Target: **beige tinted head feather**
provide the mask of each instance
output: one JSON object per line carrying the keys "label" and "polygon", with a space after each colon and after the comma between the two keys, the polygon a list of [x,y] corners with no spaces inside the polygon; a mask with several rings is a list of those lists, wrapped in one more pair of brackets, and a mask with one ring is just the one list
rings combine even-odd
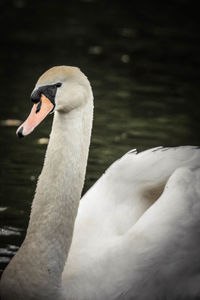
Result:
{"label": "beige tinted head feather", "polygon": [[82,78],[87,79],[87,77],[82,73],[78,67],[68,66],[56,66],[51,68],[42,74],[36,84],[36,88],[38,86],[56,83],[57,82],[65,82],[66,80]]}

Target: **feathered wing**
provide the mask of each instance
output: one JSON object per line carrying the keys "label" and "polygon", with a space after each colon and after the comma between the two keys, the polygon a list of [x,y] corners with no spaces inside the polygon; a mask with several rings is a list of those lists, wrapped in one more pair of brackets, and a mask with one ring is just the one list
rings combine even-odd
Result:
{"label": "feathered wing", "polygon": [[[80,298],[85,292],[87,299],[107,297],[114,300],[118,297],[128,299],[134,298],[142,299],[136,291],[141,291],[141,284],[150,286],[145,290],[153,293],[157,290],[155,273],[159,277],[163,272],[164,280],[168,280],[168,273],[170,269],[166,267],[166,273],[160,270],[162,264],[174,263],[175,259],[176,246],[179,242],[176,238],[176,234],[190,236],[191,224],[184,231],[181,220],[192,220],[189,208],[192,201],[199,207],[200,198],[197,181],[198,169],[192,170],[200,165],[200,150],[196,147],[185,146],[174,148],[155,148],[137,154],[135,150],[129,152],[113,164],[86,194],[81,201],[75,227],[72,245],[63,277],[68,292],[77,290]],[[176,265],[171,267],[171,275],[178,273],[181,269]],[[187,255],[197,253],[183,245],[184,250]],[[198,189],[195,197],[193,188]],[[183,259],[180,263],[180,267],[184,266]],[[198,222],[197,215],[193,222]],[[190,192],[188,186],[191,182]],[[166,281],[162,288],[166,286]]]}
{"label": "feathered wing", "polygon": [[[152,205],[161,194],[168,179],[176,169],[182,166],[189,166],[191,167],[200,165],[200,150],[196,147],[184,146],[186,147],[168,148],[164,148],[160,147],[147,150],[138,154],[135,150],[130,151],[110,166],[105,173],[82,198],[76,224],[82,223],[85,218],[94,219],[95,225],[98,221],[102,230],[102,217],[105,222],[107,218],[109,223],[113,222],[114,228],[114,233],[121,234],[129,229],[147,209],[148,207]],[[120,222],[120,229],[118,226]]]}
{"label": "feathered wing", "polygon": [[[127,265],[124,269],[124,291],[122,299],[166,299],[170,300],[181,299],[199,299],[200,295],[200,258],[199,260],[200,247],[200,167],[193,167],[185,166],[177,169],[170,178],[167,183],[163,193],[156,203],[147,210],[133,227],[129,231],[126,235],[127,248],[122,251],[130,258],[129,263],[133,268]],[[135,247],[133,251],[129,250],[131,246]],[[127,282],[125,277],[130,279]]]}

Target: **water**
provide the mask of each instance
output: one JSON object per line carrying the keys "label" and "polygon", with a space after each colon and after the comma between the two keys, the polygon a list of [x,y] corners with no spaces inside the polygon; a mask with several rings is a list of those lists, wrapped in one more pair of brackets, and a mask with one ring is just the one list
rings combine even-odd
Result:
{"label": "water", "polygon": [[39,75],[51,66],[65,64],[79,66],[91,81],[95,99],[95,111],[93,132],[85,186],[85,192],[111,163],[127,151],[133,148],[140,150],[161,145],[172,146],[191,144],[200,145],[199,129],[199,88],[200,38],[197,9],[189,1],[168,1],[162,4],[158,1],[145,1],[128,3],[129,2],[96,0],[90,1],[42,1],[14,0],[12,1],[1,1],[1,8],[4,13],[1,17],[2,25],[7,34],[2,38],[3,44],[0,50],[1,102],[1,132],[0,139],[1,145],[0,156],[1,160],[0,225],[1,230],[0,243],[0,267],[2,271],[18,248],[23,240],[27,226],[35,185],[43,162],[46,145],[41,142],[40,138],[47,138],[51,126],[52,116],[48,117],[33,134],[22,140],[18,140],[15,133],[19,120],[24,121],[31,108],[29,96]]}

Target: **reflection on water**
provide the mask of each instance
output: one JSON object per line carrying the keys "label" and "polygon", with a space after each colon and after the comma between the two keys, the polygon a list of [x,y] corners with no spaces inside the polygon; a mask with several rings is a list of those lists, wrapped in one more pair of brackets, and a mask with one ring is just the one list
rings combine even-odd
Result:
{"label": "reflection on water", "polygon": [[197,11],[189,0],[177,0],[164,2],[154,1],[144,1],[131,7],[131,1],[125,5],[120,1],[87,0],[67,1],[45,1],[14,0],[16,1],[1,1],[1,8],[4,13],[1,20],[7,31],[4,37],[4,43],[0,50],[1,72],[1,120],[0,124],[1,132],[0,138],[1,144],[1,169],[0,214],[1,218],[0,261],[2,271],[12,255],[16,252],[24,237],[36,181],[42,165],[52,119],[52,115],[30,136],[22,140],[16,139],[15,132],[20,120],[24,120],[29,112],[31,104],[28,98],[39,75],[53,65],[67,64],[79,66],[88,76],[92,84],[95,100],[95,109],[94,126],[86,180],[84,191],[88,189],[109,165],[128,150],[135,148],[141,150],[159,145],[170,146],[189,144],[199,144],[199,112],[197,108],[199,99],[199,32]]}
{"label": "reflection on water", "polygon": [[8,119],[6,120],[2,120],[0,124],[2,125],[0,126],[15,126],[13,127],[18,126],[22,123],[20,122],[22,121],[13,119]]}

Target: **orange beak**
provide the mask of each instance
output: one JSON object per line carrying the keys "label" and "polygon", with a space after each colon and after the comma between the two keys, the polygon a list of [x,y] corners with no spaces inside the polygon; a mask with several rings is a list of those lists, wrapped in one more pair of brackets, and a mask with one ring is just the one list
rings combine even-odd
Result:
{"label": "orange beak", "polygon": [[54,108],[54,106],[50,100],[43,94],[41,94],[40,102],[36,104],[34,104],[30,113],[28,117],[22,125],[18,128],[16,133],[18,136],[19,137],[23,137],[31,133],[35,128],[35,127],[39,125],[42,121]]}

